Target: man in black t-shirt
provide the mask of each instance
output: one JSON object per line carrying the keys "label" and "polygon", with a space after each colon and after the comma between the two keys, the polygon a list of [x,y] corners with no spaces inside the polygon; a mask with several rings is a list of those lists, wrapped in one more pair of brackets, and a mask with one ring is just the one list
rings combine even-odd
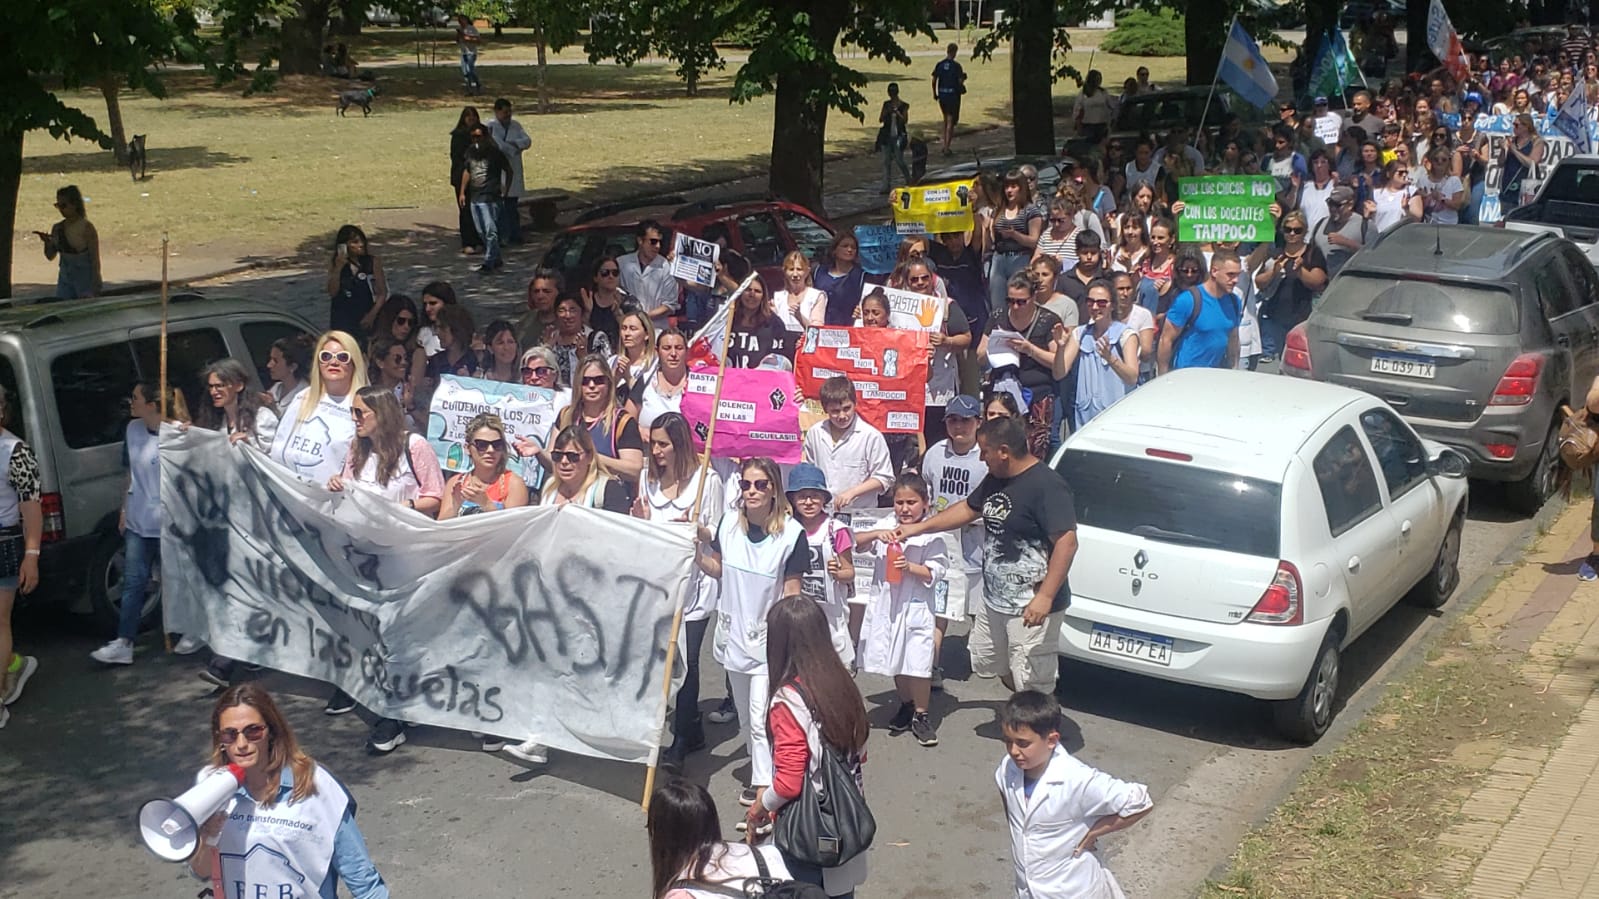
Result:
{"label": "man in black t-shirt", "polygon": [[472,217],[485,246],[484,260],[477,270],[486,273],[501,266],[498,226],[502,198],[509,179],[509,166],[490,136],[487,126],[480,124],[471,129],[458,188],[458,201],[461,206],[470,209]]}
{"label": "man in black t-shirt", "polygon": [[966,92],[965,83],[967,76],[962,67],[956,60],[959,45],[950,42],[946,49],[947,57],[936,64],[932,74],[932,85],[935,98],[938,102],[943,116],[942,135],[942,153],[947,157],[952,155],[951,144],[955,127],[958,123],[962,95]]}
{"label": "man in black t-shirt", "polygon": [[1068,573],[1078,545],[1073,497],[1065,480],[1029,452],[1026,427],[1019,419],[1005,417],[986,421],[978,432],[978,444],[989,473],[964,502],[955,504],[930,519],[898,528],[891,537],[898,540],[922,533],[952,530],[982,520],[984,529],[984,609],[977,610],[969,644],[974,673],[981,677],[998,676],[1008,689],[1053,692],[1058,668],[1057,649],[1064,612],[1070,601]]}

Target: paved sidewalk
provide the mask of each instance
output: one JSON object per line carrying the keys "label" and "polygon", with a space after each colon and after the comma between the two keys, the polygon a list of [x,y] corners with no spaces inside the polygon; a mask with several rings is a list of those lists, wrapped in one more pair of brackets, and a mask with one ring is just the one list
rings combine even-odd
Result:
{"label": "paved sidewalk", "polygon": [[1551,695],[1576,716],[1564,737],[1547,746],[1509,745],[1471,748],[1497,758],[1461,808],[1458,823],[1441,838],[1452,854],[1439,871],[1437,896],[1464,894],[1472,899],[1599,899],[1599,694],[1599,583],[1582,583],[1575,576],[1576,563],[1590,548],[1588,532],[1589,502],[1585,499],[1568,508],[1510,576],[1496,588],[1469,619],[1473,641],[1489,640],[1539,695]]}

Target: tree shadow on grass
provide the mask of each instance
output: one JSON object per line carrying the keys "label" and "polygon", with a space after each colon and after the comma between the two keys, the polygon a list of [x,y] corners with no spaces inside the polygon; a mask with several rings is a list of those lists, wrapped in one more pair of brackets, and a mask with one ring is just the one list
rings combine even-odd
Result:
{"label": "tree shadow on grass", "polygon": [[[203,146],[163,147],[156,141],[147,144],[147,171],[151,177],[165,171],[217,168],[248,163],[251,158]],[[79,152],[53,154],[25,158],[23,162],[23,174],[53,175],[58,174],[97,173],[121,168],[110,152],[91,145],[85,145],[85,149]]]}

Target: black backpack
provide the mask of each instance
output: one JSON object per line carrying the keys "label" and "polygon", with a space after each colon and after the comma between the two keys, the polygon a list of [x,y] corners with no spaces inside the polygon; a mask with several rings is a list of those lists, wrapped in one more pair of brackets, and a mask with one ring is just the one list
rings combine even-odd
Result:
{"label": "black backpack", "polygon": [[725,892],[729,899],[806,899],[828,899],[827,893],[821,886],[795,881],[780,881],[773,878],[764,858],[757,848],[751,846],[751,852],[759,872],[757,877],[743,879],[741,888],[735,887],[730,883],[712,883],[692,881],[680,881],[673,884],[671,888],[684,888],[709,889],[719,893]]}

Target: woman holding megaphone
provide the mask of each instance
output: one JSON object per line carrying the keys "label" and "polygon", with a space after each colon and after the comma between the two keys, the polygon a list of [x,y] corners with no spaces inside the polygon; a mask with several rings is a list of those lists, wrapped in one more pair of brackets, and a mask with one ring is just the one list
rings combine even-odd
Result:
{"label": "woman holding megaphone", "polygon": [[295,735],[268,692],[251,682],[228,688],[217,701],[211,717],[213,753],[197,781],[231,765],[243,770],[243,780],[231,802],[204,824],[195,853],[187,861],[194,875],[202,880],[220,881],[225,895],[288,897],[306,899],[336,896],[340,879],[355,899],[388,899],[389,890],[372,861],[354,817],[355,803],[345,787],[298,747]]}

